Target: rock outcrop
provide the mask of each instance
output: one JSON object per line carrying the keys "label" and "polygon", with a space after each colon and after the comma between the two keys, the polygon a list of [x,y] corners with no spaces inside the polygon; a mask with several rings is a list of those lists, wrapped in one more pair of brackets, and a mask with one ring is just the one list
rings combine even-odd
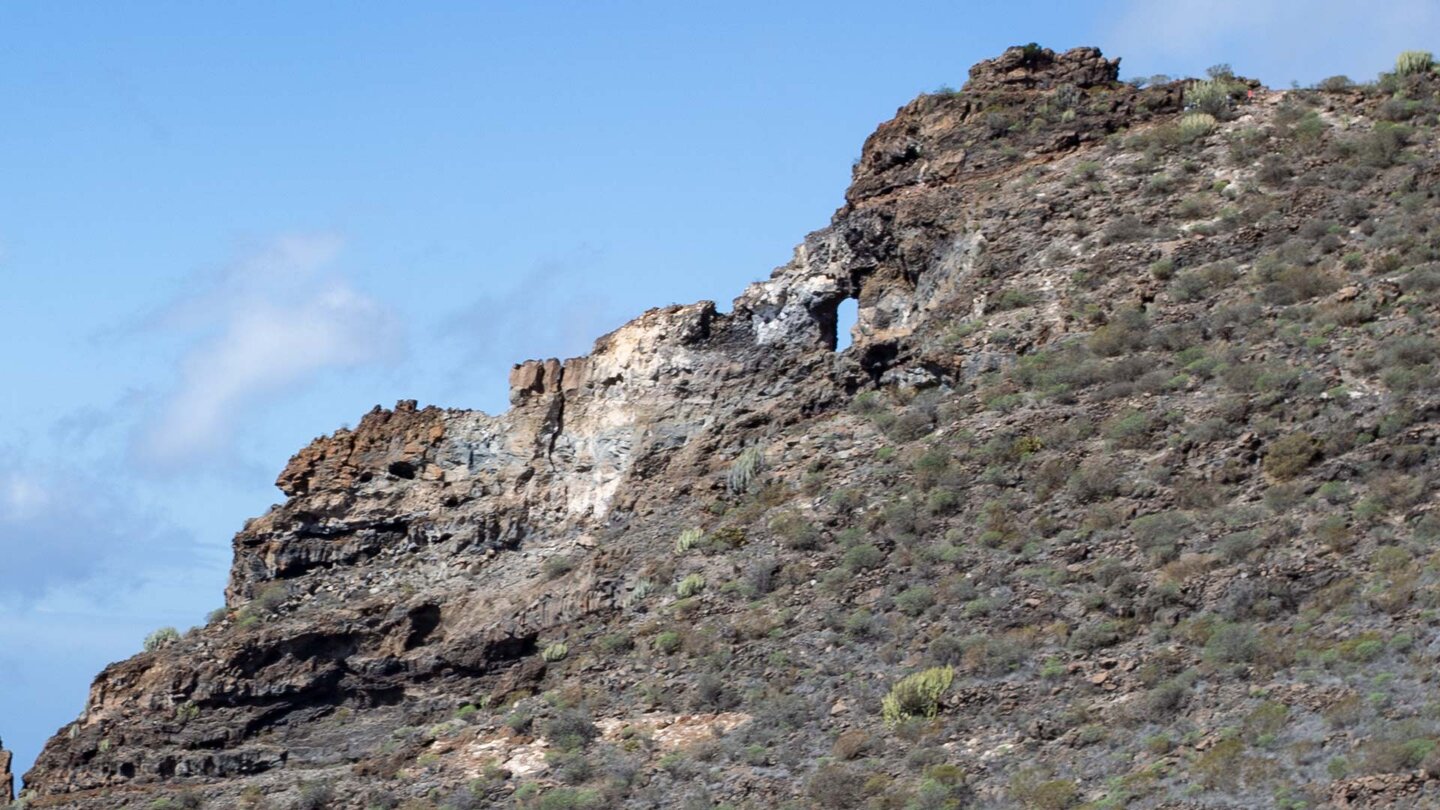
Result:
{"label": "rock outcrop", "polygon": [[[1060,54],[1028,46],[976,66],[964,91],[916,98],[867,139],[842,208],[784,264],[721,311],[712,301],[654,309],[597,341],[587,357],[530,361],[513,368],[510,409],[499,415],[398,403],[301,450],[276,481],[287,499],[237,534],[224,614],[171,644],[108,667],[95,681],[83,715],[49,742],[26,781],[30,808],[150,807],[158,799],[231,807],[931,806],[1299,806],[1392,793],[1417,807],[1437,798],[1436,727],[1426,706],[1434,654],[1426,628],[1436,576],[1434,503],[1436,323],[1437,76],[1417,75],[1380,94],[1238,92],[1230,116],[1182,130],[1183,82],[1143,88],[1117,82],[1118,62],[1084,47]],[[890,692],[903,676],[929,669],[940,694]],[[858,301],[851,346],[837,353],[838,305]],[[1364,677],[1375,661],[1391,666],[1386,679]],[[1403,133],[1379,117],[1412,120]]]}
{"label": "rock outcrop", "polygon": [[7,802],[13,801],[14,795],[14,781],[12,771],[13,754],[3,747],[3,742],[0,742],[0,798]]}
{"label": "rock outcrop", "polygon": [[974,93],[1001,90],[1048,90],[1068,85],[1083,89],[1114,86],[1119,80],[1119,59],[1106,60],[1098,48],[1081,47],[1059,54],[1049,49],[1032,44],[1010,48],[999,57],[981,62],[971,68],[965,90]]}

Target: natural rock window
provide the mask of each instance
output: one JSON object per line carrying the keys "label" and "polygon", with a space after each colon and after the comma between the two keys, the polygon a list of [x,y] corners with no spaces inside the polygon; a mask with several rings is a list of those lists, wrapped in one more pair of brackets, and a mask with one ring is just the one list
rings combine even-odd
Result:
{"label": "natural rock window", "polygon": [[858,299],[848,298],[838,304],[836,319],[836,328],[835,351],[843,351],[849,348],[853,341],[853,330],[858,321]]}

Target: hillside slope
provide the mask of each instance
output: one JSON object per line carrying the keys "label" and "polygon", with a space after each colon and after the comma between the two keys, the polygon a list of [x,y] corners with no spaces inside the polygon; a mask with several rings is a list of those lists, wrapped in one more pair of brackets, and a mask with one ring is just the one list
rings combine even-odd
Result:
{"label": "hillside slope", "polygon": [[[976,66],[964,91],[918,97],[868,138],[843,207],[782,266],[722,312],[711,302],[653,310],[599,340],[588,357],[523,363],[511,374],[512,408],[500,416],[399,403],[300,451],[277,481],[288,500],[239,532],[225,609],[206,627],[104,670],[82,716],[51,740],[27,778],[28,808],[857,807],[1198,807],[1440,805],[1440,717],[1432,692],[1437,659],[1436,318],[1440,311],[1440,75],[1426,70],[1369,85],[1278,93],[1233,77],[1139,88],[1117,81],[1118,63],[1089,48],[1059,54],[1027,46]],[[859,300],[852,346],[835,352],[837,306]]]}

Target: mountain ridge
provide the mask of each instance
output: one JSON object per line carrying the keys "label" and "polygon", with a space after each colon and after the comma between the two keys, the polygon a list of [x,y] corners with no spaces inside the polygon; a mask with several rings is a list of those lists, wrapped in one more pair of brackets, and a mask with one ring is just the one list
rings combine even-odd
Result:
{"label": "mountain ridge", "polygon": [[[652,309],[606,336],[583,358],[526,361],[510,373],[511,408],[499,416],[399,402],[300,450],[276,481],[288,500],[239,532],[224,610],[209,626],[105,669],[80,719],[50,741],[26,780],[27,807],[174,807],[761,806],[1249,806],[1261,794],[1294,806],[1435,800],[1439,734],[1419,706],[1433,493],[1436,232],[1435,74],[1394,75],[1386,87],[1276,93],[1222,71],[1207,81],[1128,85],[1097,49],[1023,46],[975,66],[963,91],[918,97],[867,138],[843,206],[766,280],[750,285],[724,314],[711,301]],[[1326,707],[1360,694],[1356,671],[1377,660],[1393,664],[1387,705],[1353,707],[1354,720],[1331,721]],[[1404,592],[1342,603],[1361,618],[1334,618],[1315,604],[1347,581],[1355,593]],[[858,300],[852,345],[836,353],[837,307]],[[1309,757],[1352,744],[1372,754],[1333,769]],[[1393,716],[1414,726],[1395,742],[1365,724]],[[1373,646],[1385,632],[1410,635],[1409,647]]]}

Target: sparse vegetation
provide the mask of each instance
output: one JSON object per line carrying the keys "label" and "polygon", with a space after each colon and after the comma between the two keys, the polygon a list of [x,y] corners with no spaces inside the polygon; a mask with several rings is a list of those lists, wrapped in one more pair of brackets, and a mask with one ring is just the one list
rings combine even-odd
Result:
{"label": "sparse vegetation", "polygon": [[1396,59],[1395,68],[1396,75],[1409,76],[1429,72],[1436,64],[1432,53],[1427,51],[1409,50],[1401,53]]}
{"label": "sparse vegetation", "polygon": [[760,473],[764,471],[765,457],[763,449],[758,446],[751,446],[742,451],[730,467],[726,480],[727,486],[732,493],[741,494],[749,491],[759,478]]}
{"label": "sparse vegetation", "polygon": [[706,580],[701,574],[689,574],[676,585],[676,595],[682,599],[689,598],[698,594],[706,588]]}
{"label": "sparse vegetation", "polygon": [[882,715],[886,722],[893,725],[911,718],[932,718],[939,712],[941,698],[950,687],[954,678],[954,668],[946,666],[927,669],[904,678],[895,684],[882,702]]}
{"label": "sparse vegetation", "polygon": [[177,629],[173,627],[162,627],[148,634],[144,640],[143,647],[146,652],[154,651],[179,641],[180,635]]}

